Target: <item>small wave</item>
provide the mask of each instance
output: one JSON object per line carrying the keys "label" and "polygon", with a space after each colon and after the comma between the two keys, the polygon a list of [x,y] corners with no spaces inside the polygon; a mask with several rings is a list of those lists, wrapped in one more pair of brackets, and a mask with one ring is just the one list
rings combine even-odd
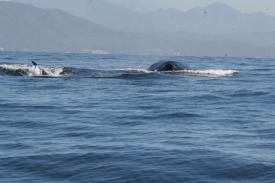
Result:
{"label": "small wave", "polygon": [[195,76],[199,76],[214,77],[219,77],[232,76],[237,73],[239,72],[236,70],[225,70],[211,69],[207,69],[205,70],[190,70],[176,71],[179,73],[191,75]]}
{"label": "small wave", "polygon": [[158,115],[158,119],[159,117],[164,118],[171,119],[180,118],[178,119],[186,118],[190,118],[201,117],[200,115],[192,113],[180,112],[177,112],[173,113],[163,114],[159,116]]}
{"label": "small wave", "polygon": [[56,77],[63,76],[64,74],[63,68],[50,68],[38,66],[31,66],[19,64],[11,64],[13,65],[5,64],[0,64],[0,71],[1,71],[6,74],[10,75],[19,76],[36,76],[43,77],[41,76]]}
{"label": "small wave", "polygon": [[242,90],[238,91],[231,95],[233,97],[246,97],[257,96],[261,96],[268,95],[271,93],[264,91],[255,91],[245,90]]}

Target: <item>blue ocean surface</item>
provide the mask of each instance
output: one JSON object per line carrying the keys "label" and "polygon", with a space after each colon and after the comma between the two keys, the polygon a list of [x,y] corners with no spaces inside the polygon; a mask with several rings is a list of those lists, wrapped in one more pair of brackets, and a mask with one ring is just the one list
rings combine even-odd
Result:
{"label": "blue ocean surface", "polygon": [[[21,182],[57,183],[78,182],[144,182],[230,183],[275,183],[275,59],[187,57],[119,55],[70,54],[50,53],[28,53],[0,52],[0,183]],[[169,73],[150,72],[146,70],[150,65],[161,60],[172,60],[188,65],[192,70],[177,73]],[[36,67],[31,65],[32,60],[38,63]]]}

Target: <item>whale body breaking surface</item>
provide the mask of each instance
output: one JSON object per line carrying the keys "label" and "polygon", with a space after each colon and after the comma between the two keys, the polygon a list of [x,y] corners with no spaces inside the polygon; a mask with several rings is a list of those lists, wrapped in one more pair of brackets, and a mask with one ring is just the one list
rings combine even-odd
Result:
{"label": "whale body breaking surface", "polygon": [[188,70],[189,68],[181,63],[174,61],[161,61],[159,62],[158,62],[154,64],[147,69],[150,71],[154,71],[163,72],[168,71],[172,72],[170,71],[175,71]]}

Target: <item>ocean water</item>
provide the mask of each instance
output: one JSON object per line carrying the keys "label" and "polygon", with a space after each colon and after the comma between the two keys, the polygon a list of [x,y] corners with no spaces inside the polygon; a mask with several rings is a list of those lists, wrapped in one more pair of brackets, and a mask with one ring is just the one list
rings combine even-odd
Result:
{"label": "ocean water", "polygon": [[[119,55],[109,55],[0,52],[0,183],[17,182],[61,183],[74,182],[144,182],[231,183],[235,182],[248,183],[275,183],[275,60],[271,59],[238,58],[182,57]],[[150,72],[145,69],[159,60],[172,60],[187,64],[191,69],[176,73],[166,73]],[[40,66],[31,66],[31,60],[35,60]]]}

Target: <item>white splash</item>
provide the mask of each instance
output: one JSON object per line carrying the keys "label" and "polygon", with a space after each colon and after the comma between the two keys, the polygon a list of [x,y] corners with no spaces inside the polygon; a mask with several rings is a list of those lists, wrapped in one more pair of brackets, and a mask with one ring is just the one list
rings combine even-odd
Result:
{"label": "white splash", "polygon": [[191,75],[195,76],[199,76],[214,77],[219,77],[232,76],[237,73],[239,72],[236,70],[229,70],[213,69],[207,69],[205,70],[187,70],[179,71],[179,73]]}
{"label": "white splash", "polygon": [[127,68],[126,70],[131,72],[144,73],[152,73],[155,71],[150,71],[146,69],[138,68]]}
{"label": "white splash", "polygon": [[0,64],[0,70],[7,71],[5,72],[10,72],[17,75],[37,76],[41,76],[56,77],[62,76],[63,70],[63,68],[50,68],[38,66],[31,66],[19,64]]}
{"label": "white splash", "polygon": [[[183,75],[201,76],[206,77],[221,77],[232,76],[239,72],[236,70],[231,70],[213,69],[208,69],[204,70],[189,70],[171,71],[167,71],[162,73],[167,73]],[[150,71],[146,69],[138,68],[128,68],[127,71],[141,73],[160,73],[157,71]]]}

